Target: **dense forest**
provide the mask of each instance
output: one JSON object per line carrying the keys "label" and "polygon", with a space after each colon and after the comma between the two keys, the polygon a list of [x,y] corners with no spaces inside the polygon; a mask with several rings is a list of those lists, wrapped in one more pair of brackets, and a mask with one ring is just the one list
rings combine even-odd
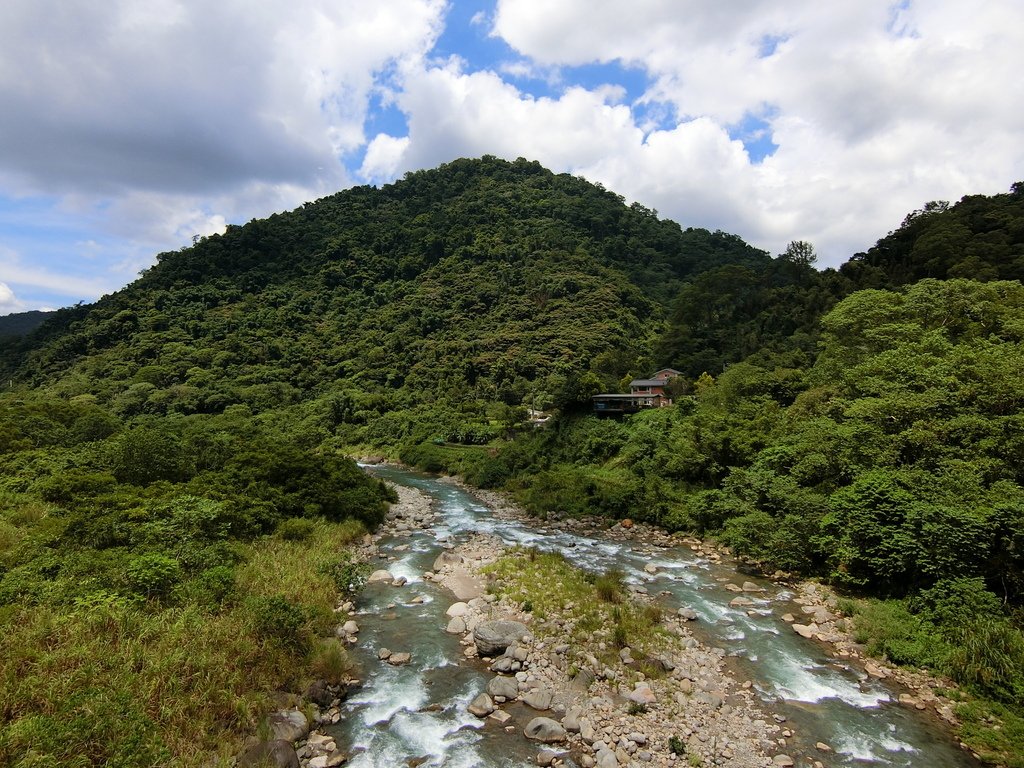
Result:
{"label": "dense forest", "polygon": [[[410,174],[392,186],[354,188],[165,254],[132,285],[95,303],[61,310],[28,335],[0,337],[0,376],[14,385],[0,399],[0,626],[10,640],[0,652],[0,721],[0,760],[31,766],[24,745],[46,743],[49,757],[63,760],[75,712],[128,710],[138,745],[122,747],[93,720],[84,765],[117,761],[117,749],[136,749],[154,764],[214,747],[182,747],[163,691],[126,703],[129,691],[156,684],[118,656],[102,695],[57,675],[23,676],[20,664],[47,637],[51,672],[81,668],[105,627],[151,639],[130,652],[164,658],[156,627],[198,634],[202,661],[228,677],[249,663],[275,681],[267,653],[312,664],[335,652],[317,645],[327,606],[271,583],[282,552],[313,537],[350,542],[380,521],[389,491],[366,478],[346,456],[379,451],[425,468],[460,473],[476,485],[506,489],[537,514],[628,517],[717,538],[761,569],[819,577],[860,598],[858,623],[875,652],[951,675],[976,698],[964,703],[965,734],[994,762],[1022,765],[1024,687],[1024,376],[1024,184],[1000,195],[926,204],[873,246],[836,269],[816,270],[813,246],[799,241],[774,257],[727,233],[682,227],[599,186],[528,162],[486,157]],[[675,405],[616,420],[591,415],[590,395],[614,391],[662,366],[676,367]],[[232,708],[240,681],[218,679],[209,733],[245,726],[254,714]],[[335,590],[358,582],[358,568],[335,553],[304,576]],[[225,632],[235,638],[237,660],[225,665],[213,649]],[[528,408],[552,415],[542,429],[527,420]],[[182,700],[211,693],[192,687],[174,692]]]}

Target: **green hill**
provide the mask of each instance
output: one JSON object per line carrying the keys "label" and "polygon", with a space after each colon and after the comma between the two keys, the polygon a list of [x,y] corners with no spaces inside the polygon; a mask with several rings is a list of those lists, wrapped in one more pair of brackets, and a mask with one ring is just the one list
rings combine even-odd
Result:
{"label": "green hill", "polygon": [[45,322],[54,312],[34,310],[4,316],[0,316],[0,337],[23,336],[33,331]]}
{"label": "green hill", "polygon": [[423,424],[424,411],[456,413],[486,432],[486,403],[564,405],[652,365],[651,344],[663,329],[669,304],[686,278],[725,263],[762,271],[772,259],[731,235],[681,227],[582,179],[550,173],[535,163],[488,159],[458,161],[381,188],[359,187],[229,231],[177,252],[165,253],[137,282],[89,307],[64,311],[33,338],[21,357],[19,378],[67,396],[92,393],[119,415],[216,413],[235,403],[262,412],[330,395],[333,415],[353,425],[345,439],[389,442],[406,436],[412,424]]}

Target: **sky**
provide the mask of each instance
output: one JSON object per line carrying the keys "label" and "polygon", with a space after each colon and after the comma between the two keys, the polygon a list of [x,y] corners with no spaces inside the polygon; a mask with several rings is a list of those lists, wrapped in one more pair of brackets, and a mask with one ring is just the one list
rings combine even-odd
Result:
{"label": "sky", "polygon": [[5,0],[0,6],[0,314],[90,302],[129,283],[162,252],[187,247],[193,239],[360,184],[380,185],[460,157],[527,157],[553,170],[583,176],[686,226],[726,230],[775,255],[794,239],[813,243],[821,266],[835,266],[874,243],[926,202],[1007,191],[1024,173],[1024,0],[519,0],[104,0]]}

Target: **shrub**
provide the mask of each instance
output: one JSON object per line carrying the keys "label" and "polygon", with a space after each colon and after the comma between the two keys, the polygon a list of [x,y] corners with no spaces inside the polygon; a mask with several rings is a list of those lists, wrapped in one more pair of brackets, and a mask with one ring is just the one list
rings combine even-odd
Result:
{"label": "shrub", "polygon": [[288,541],[305,541],[312,535],[315,529],[315,524],[311,520],[304,518],[288,518],[279,523],[276,530],[276,535],[281,538]]}
{"label": "shrub", "polygon": [[951,676],[960,683],[982,694],[1006,703],[1024,703],[1024,635],[1005,618],[979,620],[963,627],[956,639],[948,664]]}
{"label": "shrub", "polygon": [[339,592],[345,595],[351,595],[360,591],[365,584],[371,568],[367,563],[354,560],[351,555],[345,552],[339,559],[324,566],[323,574],[329,576]]}
{"label": "shrub", "polygon": [[331,684],[338,684],[348,677],[352,670],[352,663],[345,648],[340,641],[334,638],[321,640],[314,651],[311,663],[311,672],[315,678],[325,680]]}
{"label": "shrub", "polygon": [[631,702],[628,707],[627,711],[629,715],[638,715],[646,713],[648,710],[647,706],[644,704],[636,702]]}
{"label": "shrub", "polygon": [[625,588],[624,573],[617,569],[612,569],[598,576],[594,579],[594,584],[598,597],[605,602],[618,603],[622,601]]}
{"label": "shrub", "polygon": [[137,593],[149,597],[158,597],[166,595],[182,578],[182,570],[180,564],[175,558],[159,553],[149,553],[133,557],[129,562],[125,571],[126,580],[130,588]]}
{"label": "shrub", "polygon": [[687,752],[685,742],[683,739],[677,736],[671,736],[669,740],[669,749],[671,753],[682,757]]}
{"label": "shrub", "polygon": [[267,639],[276,640],[289,647],[300,648],[307,642],[304,627],[308,613],[301,607],[278,595],[252,597],[246,605],[253,629],[258,636]]}

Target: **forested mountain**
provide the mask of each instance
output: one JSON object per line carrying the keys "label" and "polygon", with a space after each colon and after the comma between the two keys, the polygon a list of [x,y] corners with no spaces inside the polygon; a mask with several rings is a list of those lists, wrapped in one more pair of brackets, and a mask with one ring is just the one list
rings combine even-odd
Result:
{"label": "forested mountain", "polygon": [[51,316],[54,312],[35,310],[0,316],[0,337],[21,336],[29,333],[37,328]]}
{"label": "forested mountain", "polygon": [[[667,307],[687,278],[723,264],[764,272],[773,259],[731,235],[681,227],[582,179],[549,173],[534,162],[487,159],[452,163],[379,189],[356,188],[263,221],[253,221],[178,252],[167,253],[134,284],[90,307],[64,310],[29,342],[18,377],[68,395],[92,393],[119,415],[215,413],[234,403],[263,411],[330,394],[333,417],[369,429],[346,434],[347,439],[379,441],[405,438],[411,425],[441,411],[478,413],[485,424],[487,403],[564,405],[652,365],[651,344],[664,327]],[[418,408],[417,416],[396,414]]]}
{"label": "forested mountain", "polygon": [[[274,587],[259,552],[316,536],[352,539],[379,521],[388,492],[359,473],[343,453],[382,452],[434,470],[459,471],[476,485],[506,488],[534,513],[626,516],[721,538],[754,564],[824,578],[854,593],[887,598],[862,625],[880,653],[947,672],[993,703],[974,719],[1003,718],[999,739],[1024,731],[1024,634],[1024,414],[1024,185],[1003,195],[929,204],[838,270],[815,270],[812,246],[797,242],[775,258],[726,233],[684,228],[583,179],[548,172],[536,163],[482,158],[418,172],[384,188],[357,187],[166,254],[130,286],[91,305],[62,309],[25,338],[0,338],[0,375],[15,385],[0,400],[0,626],[10,639],[0,657],[0,686],[19,692],[0,706],[0,721],[28,718],[56,744],[73,741],[60,709],[33,710],[43,678],[19,683],[19,653],[30,653],[52,612],[100,643],[107,611],[150,628],[169,622],[216,645],[213,628],[251,644],[238,650],[239,664],[257,663],[259,642],[273,644],[287,669],[310,657],[325,608]],[[589,398],[666,365],[682,371],[676,405],[610,421],[589,414]],[[134,713],[156,765],[174,750],[141,711]],[[333,556],[304,577],[353,584],[351,563]],[[0,762],[13,759],[31,738],[0,729]],[[208,677],[221,693],[236,683],[215,677],[231,666],[210,650]],[[524,425],[527,407],[553,414],[545,430]],[[116,759],[116,739],[97,736],[98,762]],[[212,716],[226,728],[243,717],[225,702]],[[146,684],[129,676],[106,684],[114,695]],[[1014,747],[989,745],[999,761]]]}

